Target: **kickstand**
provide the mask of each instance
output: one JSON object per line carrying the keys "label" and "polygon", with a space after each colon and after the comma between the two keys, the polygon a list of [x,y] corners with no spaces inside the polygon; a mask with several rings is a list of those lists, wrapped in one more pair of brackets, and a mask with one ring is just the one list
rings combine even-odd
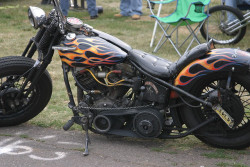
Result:
{"label": "kickstand", "polygon": [[85,130],[86,133],[85,138],[85,150],[83,154],[85,156],[89,155],[88,146],[88,144],[92,143],[90,141],[90,140],[88,132],[88,126],[89,122],[87,117],[85,117],[85,120],[84,118],[82,126],[83,130]]}

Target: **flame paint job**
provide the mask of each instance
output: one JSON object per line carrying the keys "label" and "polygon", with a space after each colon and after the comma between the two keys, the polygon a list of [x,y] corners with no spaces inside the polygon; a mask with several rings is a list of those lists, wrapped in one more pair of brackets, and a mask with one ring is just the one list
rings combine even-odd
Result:
{"label": "flame paint job", "polygon": [[232,67],[234,67],[236,72],[237,70],[247,70],[249,69],[250,59],[250,54],[244,51],[242,51],[235,49],[214,49],[207,53],[207,55],[203,57],[205,58],[195,60],[183,69],[179,74],[175,80],[175,85],[178,86],[185,86],[189,85],[192,81],[201,77],[208,74],[209,73],[221,71],[228,71],[232,69]]}
{"label": "flame paint job", "polygon": [[82,35],[78,35],[75,40],[71,41],[65,41],[64,40],[63,45],[69,47],[76,47],[77,49],[73,51],[64,51],[60,50],[59,55],[62,61],[73,67],[89,67],[101,65],[109,65],[116,64],[121,62],[126,58],[127,54],[117,47],[100,38],[96,37],[86,37]]}

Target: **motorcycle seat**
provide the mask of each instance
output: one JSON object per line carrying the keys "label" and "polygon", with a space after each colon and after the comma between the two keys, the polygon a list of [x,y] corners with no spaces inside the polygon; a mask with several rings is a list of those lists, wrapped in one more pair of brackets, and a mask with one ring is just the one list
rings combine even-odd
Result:
{"label": "motorcycle seat", "polygon": [[178,60],[174,63],[168,60],[164,59],[161,58],[139,50],[134,49],[129,52],[129,54],[128,58],[134,62],[138,65],[144,70],[156,77],[162,78],[166,79],[177,75],[180,71],[190,63],[197,59],[198,59],[204,56],[211,49],[212,45],[212,41],[208,42],[210,43],[205,43],[198,45],[185,54]]}
{"label": "motorcycle seat", "polygon": [[201,44],[196,46],[182,56],[181,55],[180,59],[170,65],[169,69],[173,75],[175,75],[179,73],[182,69],[195,60],[202,58],[205,55],[210,51],[210,49],[214,48],[212,41],[212,39],[210,42]]}
{"label": "motorcycle seat", "polygon": [[169,78],[171,75],[169,68],[171,66],[172,62],[168,60],[164,59],[161,58],[151,54],[138,50],[134,49],[129,52],[128,57],[131,60],[141,67],[141,68],[152,75],[156,77],[163,78]]}

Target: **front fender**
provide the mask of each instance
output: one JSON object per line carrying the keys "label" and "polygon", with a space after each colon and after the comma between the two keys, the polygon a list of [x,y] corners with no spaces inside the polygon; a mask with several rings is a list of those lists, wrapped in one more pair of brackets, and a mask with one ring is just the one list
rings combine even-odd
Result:
{"label": "front fender", "polygon": [[183,69],[181,71],[176,78],[174,83],[175,85],[184,89],[187,89],[193,85],[191,84],[207,75],[219,72],[233,71],[235,73],[240,73],[238,74],[246,73],[250,71],[250,53],[240,50],[236,49],[224,48],[222,49],[214,49],[209,52],[202,58],[198,59],[194,61],[188,65]]}

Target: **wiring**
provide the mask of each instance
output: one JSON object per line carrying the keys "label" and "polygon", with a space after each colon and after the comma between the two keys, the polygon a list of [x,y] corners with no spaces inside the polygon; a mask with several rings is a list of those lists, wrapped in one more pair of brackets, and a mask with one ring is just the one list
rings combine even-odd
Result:
{"label": "wiring", "polygon": [[108,79],[108,76],[115,71],[111,71],[107,73],[109,74],[106,75],[106,79],[108,83],[108,84],[112,85],[121,83],[122,82],[126,80],[123,79],[115,83],[111,83]]}
{"label": "wiring", "polygon": [[114,86],[120,86],[124,84],[119,84],[124,81],[126,80],[123,79],[115,83],[112,83],[108,81],[108,75],[112,73],[112,71],[111,71],[107,74],[106,79],[108,83],[109,84],[106,84],[97,79],[96,77],[91,70],[87,69],[86,69],[98,83],[102,85],[111,87]]}

